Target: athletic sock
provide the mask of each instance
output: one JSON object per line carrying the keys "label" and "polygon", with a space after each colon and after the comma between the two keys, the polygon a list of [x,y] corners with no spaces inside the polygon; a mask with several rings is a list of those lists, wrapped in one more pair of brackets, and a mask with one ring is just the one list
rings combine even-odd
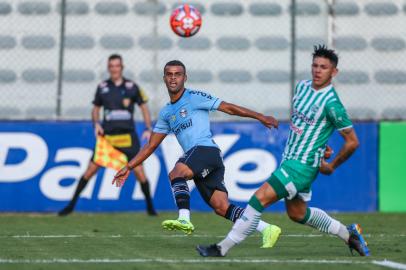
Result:
{"label": "athletic sock", "polygon": [[[188,186],[186,180],[183,178],[175,178],[175,179],[171,181],[171,183],[172,189],[176,204],[179,210],[179,218],[181,218],[189,220],[190,218],[190,195]],[[183,211],[183,210],[187,210],[188,211]]]}
{"label": "athletic sock", "polygon": [[[240,207],[233,204],[230,204],[226,212],[225,218],[228,219],[234,223],[243,215],[244,211],[244,209]],[[256,227],[257,231],[262,232],[265,228],[269,226],[270,224],[260,220],[257,229]]]}
{"label": "athletic sock", "polygon": [[264,208],[256,197],[255,195],[250,198],[249,203],[245,209],[242,217],[237,220],[232,228],[232,229],[224,240],[218,243],[218,246],[220,246],[223,257],[232,247],[240,243],[248,236],[253,233],[258,226],[262,213]]}
{"label": "athletic sock", "polygon": [[147,180],[143,183],[141,183],[141,189],[144,195],[147,207],[148,212],[152,213],[152,212],[156,213],[155,212],[151,196],[150,192],[150,188],[149,181]]}
{"label": "athletic sock", "polygon": [[316,208],[310,207],[306,209],[306,214],[304,220],[299,223],[306,224],[317,229],[322,232],[332,234],[337,236],[346,242],[348,242],[349,237],[349,233],[347,229],[343,224],[331,217],[325,212],[323,210]]}
{"label": "athletic sock", "polygon": [[75,206],[78,199],[80,195],[80,194],[86,186],[88,182],[89,181],[82,176],[80,179],[75,191],[73,197],[68,205],[69,206],[73,208]]}

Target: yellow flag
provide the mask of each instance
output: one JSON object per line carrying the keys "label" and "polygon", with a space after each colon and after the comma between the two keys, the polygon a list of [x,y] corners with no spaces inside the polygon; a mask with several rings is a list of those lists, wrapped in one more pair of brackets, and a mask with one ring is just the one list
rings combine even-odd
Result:
{"label": "yellow flag", "polygon": [[104,167],[111,168],[115,170],[119,170],[126,165],[128,161],[126,155],[121,152],[113,147],[103,136],[98,136],[97,138],[95,152],[93,160],[97,165]]}

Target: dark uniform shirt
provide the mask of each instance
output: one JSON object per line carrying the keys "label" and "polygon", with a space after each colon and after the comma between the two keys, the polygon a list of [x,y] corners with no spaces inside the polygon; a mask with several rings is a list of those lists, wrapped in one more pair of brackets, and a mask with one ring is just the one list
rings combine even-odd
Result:
{"label": "dark uniform shirt", "polygon": [[134,104],[136,103],[139,105],[143,104],[147,102],[147,98],[143,92],[135,82],[124,78],[122,85],[116,86],[110,79],[102,82],[98,85],[93,103],[96,106],[103,106],[103,120],[102,124],[105,134],[119,134],[131,132],[135,131],[134,124]]}

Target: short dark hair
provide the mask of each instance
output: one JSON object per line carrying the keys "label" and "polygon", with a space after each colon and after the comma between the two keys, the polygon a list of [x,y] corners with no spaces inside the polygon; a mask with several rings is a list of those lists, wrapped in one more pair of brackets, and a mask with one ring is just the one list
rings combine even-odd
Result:
{"label": "short dark hair", "polygon": [[164,73],[166,68],[166,67],[171,66],[181,66],[184,70],[185,75],[186,73],[186,68],[185,66],[181,61],[177,60],[170,60],[172,61],[167,62],[164,67]]}
{"label": "short dark hair", "polygon": [[335,67],[337,67],[338,63],[338,56],[334,50],[330,49],[328,49],[326,45],[321,45],[319,44],[318,46],[314,46],[313,59],[317,57],[323,57],[329,59],[334,66]]}
{"label": "short dark hair", "polygon": [[117,60],[116,59],[120,60],[121,64],[123,64],[122,56],[118,54],[113,54],[109,56],[108,61],[109,62],[113,60]]}

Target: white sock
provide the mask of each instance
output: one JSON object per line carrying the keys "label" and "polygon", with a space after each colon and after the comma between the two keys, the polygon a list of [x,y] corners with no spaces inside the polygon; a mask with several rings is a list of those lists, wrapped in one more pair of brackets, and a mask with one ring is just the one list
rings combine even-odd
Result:
{"label": "white sock", "polygon": [[327,213],[320,209],[316,208],[310,207],[310,216],[306,223],[307,224],[312,227],[318,229],[319,231],[331,234],[336,235],[340,238],[346,242],[348,242],[349,237],[349,233],[345,226],[341,223],[328,215]]}
{"label": "white sock", "polygon": [[269,223],[265,222],[262,220],[260,220],[256,229],[258,232],[262,233],[265,228],[266,228],[270,225]]}
{"label": "white sock", "polygon": [[190,221],[190,210],[188,209],[179,209],[179,214],[178,219],[182,219],[185,220]]}
{"label": "white sock", "polygon": [[238,219],[225,239],[217,244],[221,247],[221,251],[223,256],[234,246],[238,244],[244,240],[248,236],[253,233],[258,226],[262,212],[259,212],[249,205],[245,209],[244,214]]}

